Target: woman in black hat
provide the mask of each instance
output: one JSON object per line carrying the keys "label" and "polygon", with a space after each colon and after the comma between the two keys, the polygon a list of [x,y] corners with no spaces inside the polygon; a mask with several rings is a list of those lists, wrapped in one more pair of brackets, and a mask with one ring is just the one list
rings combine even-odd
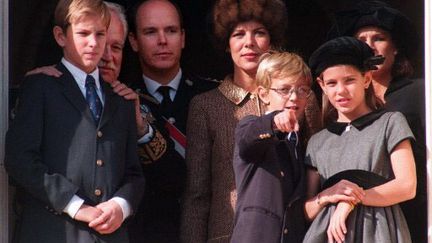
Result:
{"label": "woman in black hat", "polygon": [[335,23],[329,33],[330,38],[341,36],[352,36],[367,43],[374,51],[376,55],[382,55],[386,58],[382,65],[377,65],[378,69],[372,72],[372,83],[376,96],[384,103],[387,110],[394,111],[399,111],[405,115],[416,139],[413,147],[416,164],[418,186],[416,198],[401,205],[409,226],[413,242],[427,242],[427,216],[426,165],[425,126],[425,119],[424,80],[409,79],[413,73],[411,62],[416,54],[417,48],[420,44],[414,27],[408,18],[399,11],[390,7],[384,3],[377,1],[362,1],[352,10],[337,13]]}
{"label": "woman in black hat", "polygon": [[412,242],[406,221],[398,203],[411,199],[416,195],[416,173],[411,143],[413,136],[404,116],[398,112],[387,112],[380,108],[380,103],[373,94],[372,83],[372,70],[376,70],[378,65],[383,63],[383,56],[374,56],[373,50],[366,44],[352,37],[339,37],[324,44],[312,54],[309,64],[324,94],[323,105],[323,112],[326,128],[311,137],[308,144],[305,163],[310,167],[308,171],[308,193],[310,197],[305,204],[305,215],[313,221],[303,242],[308,243],[335,242],[400,242]]}

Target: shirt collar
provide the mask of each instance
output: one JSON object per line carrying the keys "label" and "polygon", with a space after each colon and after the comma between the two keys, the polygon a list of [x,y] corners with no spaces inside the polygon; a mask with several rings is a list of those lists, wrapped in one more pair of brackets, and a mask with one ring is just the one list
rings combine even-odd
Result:
{"label": "shirt collar", "polygon": [[[157,94],[157,89],[161,86],[163,86],[160,83],[156,81],[151,79],[143,74],[142,76],[146,87],[149,94],[150,94],[154,96],[156,92]],[[182,71],[180,68],[179,71],[176,75],[166,86],[167,86],[171,87],[174,91],[177,91],[181,80],[182,75]]]}
{"label": "shirt collar", "polygon": [[344,132],[347,126],[351,125],[357,129],[357,130],[361,130],[371,124],[383,115],[386,111],[385,109],[378,109],[380,110],[373,111],[367,114],[360,117],[349,123],[345,122],[333,122],[329,124],[327,128],[330,132],[340,135]]}
{"label": "shirt collar", "polygon": [[99,71],[97,67],[95,69],[93,72],[87,74],[87,73],[83,71],[67,60],[63,57],[61,60],[62,63],[72,75],[77,83],[80,87],[85,87],[85,82],[87,75],[92,75],[95,80],[96,85],[97,89],[100,89],[99,75]]}
{"label": "shirt collar", "polygon": [[229,74],[222,82],[219,86],[218,88],[221,93],[229,100],[237,105],[239,104],[248,97],[249,97],[250,93],[242,88],[234,84],[232,80],[232,78]]}

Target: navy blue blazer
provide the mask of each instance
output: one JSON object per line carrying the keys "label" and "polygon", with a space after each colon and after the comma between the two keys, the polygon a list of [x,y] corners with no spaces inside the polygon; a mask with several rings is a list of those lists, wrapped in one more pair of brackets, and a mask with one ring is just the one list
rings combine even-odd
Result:
{"label": "navy blue blazer", "polygon": [[279,112],[274,112],[260,117],[254,116],[247,116],[240,121],[236,129],[235,137],[236,141],[234,155],[234,171],[238,198],[236,207],[234,227],[231,243],[268,243],[287,242],[291,243],[302,242],[305,231],[305,222],[303,206],[305,194],[305,176],[302,155],[296,152],[296,145],[286,140],[285,135],[272,129],[273,118]]}
{"label": "navy blue blazer", "polygon": [[175,144],[172,140],[166,126],[167,119],[173,122],[172,124],[181,132],[185,135],[189,103],[194,96],[198,94],[216,87],[220,83],[201,79],[192,79],[183,73],[174,99],[172,104],[173,116],[163,118],[161,112],[159,103],[148,91],[142,78],[132,86],[140,95],[140,104],[145,107],[149,122],[156,134],[148,144],[139,144],[140,149],[139,154],[143,172],[147,180],[146,189],[146,196],[142,201],[140,205],[136,216],[129,225],[131,238],[131,242],[179,242],[178,232],[180,220],[180,202],[185,182],[186,172],[186,167],[184,159],[175,149]]}
{"label": "navy blue blazer", "polygon": [[117,196],[127,200],[135,212],[143,193],[144,179],[138,162],[136,140],[137,140],[134,104],[115,94],[107,83],[100,81],[105,98],[102,117],[98,126],[94,123],[87,102],[71,74],[61,63],[56,68],[64,74],[58,78],[40,74],[27,77],[23,84],[17,114],[6,136],[6,146],[5,167],[10,176],[16,183],[22,196],[23,214],[19,215],[15,242],[128,242],[127,233],[124,226],[111,234],[101,235],[94,231],[85,224],[74,220],[62,211],[75,194],[84,199],[86,204],[95,205]]}

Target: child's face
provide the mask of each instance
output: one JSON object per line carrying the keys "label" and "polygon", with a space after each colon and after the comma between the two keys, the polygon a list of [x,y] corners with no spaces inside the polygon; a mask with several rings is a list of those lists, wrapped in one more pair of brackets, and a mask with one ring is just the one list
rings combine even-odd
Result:
{"label": "child's face", "polygon": [[349,122],[371,111],[367,105],[365,98],[365,92],[371,81],[370,74],[369,72],[364,75],[355,67],[348,65],[338,65],[326,69],[322,74],[322,79],[317,79],[323,91],[327,96],[330,102],[338,112],[338,121],[343,122]]}
{"label": "child's face", "polygon": [[55,27],[54,32],[58,44],[63,48],[63,52],[65,59],[87,73],[93,72],[103,54],[105,48],[107,27],[104,24],[101,18],[95,15],[87,15],[77,20],[68,27],[65,34],[58,26]]}
{"label": "child's face", "polygon": [[264,102],[268,104],[267,111],[271,111],[288,109],[294,110],[296,115],[297,119],[299,119],[303,116],[305,107],[307,102],[307,98],[311,92],[310,87],[302,78],[298,79],[298,78],[289,77],[287,78],[272,78],[271,83],[271,87],[267,89],[261,88],[265,90],[264,96],[260,95]]}

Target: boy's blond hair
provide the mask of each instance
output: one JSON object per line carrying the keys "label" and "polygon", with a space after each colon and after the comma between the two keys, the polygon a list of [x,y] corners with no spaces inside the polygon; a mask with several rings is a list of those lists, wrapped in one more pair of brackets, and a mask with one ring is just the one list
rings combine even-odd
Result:
{"label": "boy's blond hair", "polygon": [[108,8],[105,3],[101,0],[60,0],[57,5],[55,12],[54,20],[56,25],[60,27],[65,31],[70,24],[77,21],[81,18],[88,15],[93,15],[100,16],[104,24],[108,28],[110,21],[110,12]]}
{"label": "boy's blond hair", "polygon": [[257,85],[266,88],[270,88],[271,86],[272,78],[284,78],[291,77],[297,80],[301,80],[311,87],[312,80],[311,71],[307,65],[299,55],[293,53],[287,52],[282,52],[272,51],[267,53],[266,53],[261,56],[256,76],[256,81]]}

